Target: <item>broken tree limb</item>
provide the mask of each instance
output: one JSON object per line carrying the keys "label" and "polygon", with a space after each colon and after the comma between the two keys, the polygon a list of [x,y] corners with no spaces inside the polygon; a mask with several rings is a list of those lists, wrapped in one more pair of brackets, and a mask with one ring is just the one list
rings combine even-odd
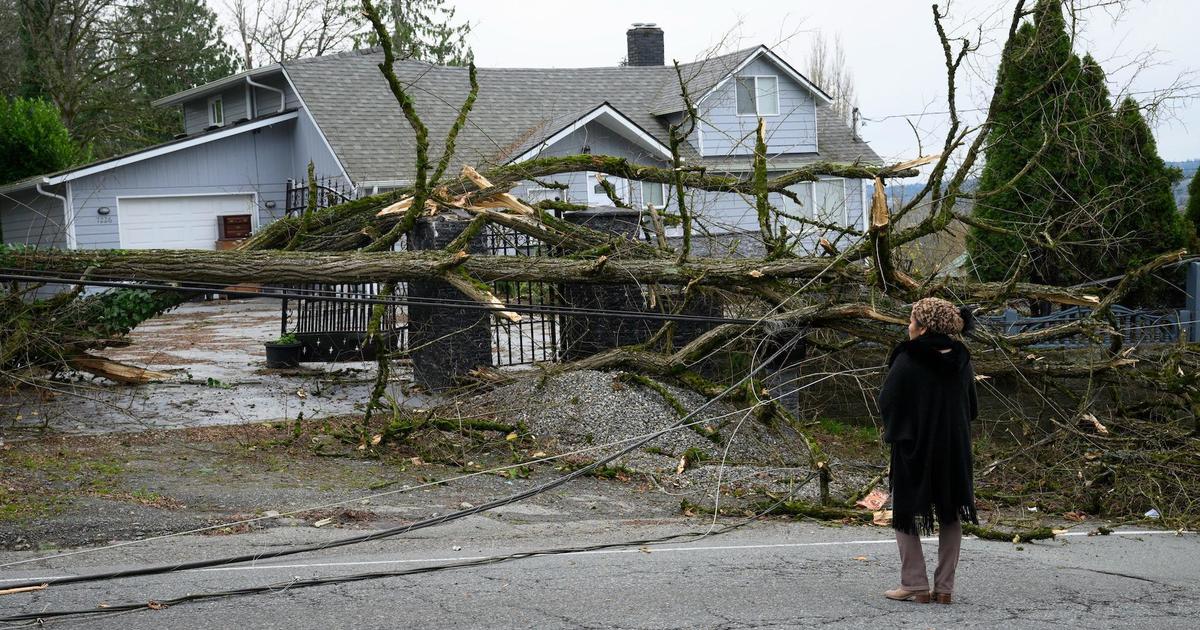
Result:
{"label": "broken tree limb", "polygon": [[455,288],[472,299],[491,308],[496,316],[517,324],[522,321],[522,317],[516,313],[505,309],[505,304],[483,285],[482,287],[474,280],[460,273],[449,271],[441,275],[442,279]]}
{"label": "broken tree limb", "polygon": [[115,382],[126,384],[144,384],[156,381],[163,381],[172,378],[169,374],[154,371],[86,353],[82,353],[68,356],[67,361],[72,368],[109,379]]}

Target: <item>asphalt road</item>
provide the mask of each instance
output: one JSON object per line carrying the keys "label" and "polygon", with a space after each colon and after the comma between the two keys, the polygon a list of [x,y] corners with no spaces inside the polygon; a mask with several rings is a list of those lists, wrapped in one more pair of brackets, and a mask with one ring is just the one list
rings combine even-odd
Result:
{"label": "asphalt road", "polygon": [[[54,625],[131,630],[155,628],[761,628],[833,627],[1195,628],[1200,607],[1200,535],[1141,530],[1088,538],[1083,529],[1051,541],[1022,545],[965,539],[953,606],[888,601],[880,593],[896,584],[898,561],[889,530],[776,521],[757,524],[719,536],[649,547],[531,558],[488,566],[301,589],[280,588],[277,592],[50,623]],[[169,598],[180,594],[286,582],[291,579],[401,569],[496,554],[659,536],[704,527],[698,520],[618,521],[497,525],[493,520],[475,517],[412,537],[241,566],[47,589],[40,592],[0,596],[0,614],[40,611]],[[337,538],[349,532],[307,528],[279,528],[242,536],[184,537],[0,569],[0,586],[36,576],[63,575],[222,555]],[[30,556],[5,552],[0,565]],[[926,542],[927,561],[933,566],[935,542]]]}

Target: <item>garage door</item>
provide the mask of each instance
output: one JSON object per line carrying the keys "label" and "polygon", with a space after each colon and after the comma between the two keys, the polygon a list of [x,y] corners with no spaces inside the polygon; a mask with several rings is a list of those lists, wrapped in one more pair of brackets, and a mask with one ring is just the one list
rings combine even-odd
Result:
{"label": "garage door", "polygon": [[215,243],[218,238],[218,216],[255,214],[253,195],[238,194],[234,195],[208,195],[175,197],[123,198],[118,200],[118,217],[121,247],[128,249],[147,249],[156,248],[179,249],[215,249]]}

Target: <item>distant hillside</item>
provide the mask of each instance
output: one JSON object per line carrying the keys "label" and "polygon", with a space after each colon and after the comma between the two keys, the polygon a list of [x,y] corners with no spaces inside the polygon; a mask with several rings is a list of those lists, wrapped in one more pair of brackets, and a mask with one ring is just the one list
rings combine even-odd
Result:
{"label": "distant hillside", "polygon": [[[1184,177],[1175,187],[1173,191],[1177,205],[1183,207],[1187,201],[1187,186],[1196,172],[1200,167],[1200,158],[1185,161],[1167,162],[1167,164],[1182,169]],[[909,182],[904,184],[890,183],[887,187],[889,200],[893,207],[901,205],[906,201],[916,195],[925,186],[925,182]],[[972,179],[965,182],[964,190],[973,190],[978,180]]]}
{"label": "distant hillside", "polygon": [[1187,202],[1187,187],[1192,178],[1200,166],[1200,159],[1194,159],[1190,160],[1177,162],[1168,162],[1169,165],[1179,168],[1183,171],[1184,178],[1175,186],[1174,191],[1176,203],[1179,207],[1185,206]]}

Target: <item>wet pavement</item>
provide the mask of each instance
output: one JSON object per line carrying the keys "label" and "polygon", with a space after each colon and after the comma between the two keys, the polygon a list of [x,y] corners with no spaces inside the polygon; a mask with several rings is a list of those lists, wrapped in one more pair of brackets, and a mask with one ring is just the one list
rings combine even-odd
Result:
{"label": "wet pavement", "polygon": [[[267,370],[263,343],[277,338],[280,333],[279,301],[262,298],[249,300],[189,302],[172,311],[144,323],[131,333],[131,346],[103,351],[105,357],[171,375],[168,381],[137,386],[121,385],[86,376],[67,382],[53,383],[49,391],[23,391],[0,399],[0,436],[36,426],[69,433],[99,433],[209,426],[295,419],[298,415],[310,419],[353,413],[368,397],[374,377],[374,362],[307,363],[297,370]],[[402,383],[408,376],[408,370],[398,366],[393,377]],[[419,406],[426,401],[418,399],[411,403]]]}

